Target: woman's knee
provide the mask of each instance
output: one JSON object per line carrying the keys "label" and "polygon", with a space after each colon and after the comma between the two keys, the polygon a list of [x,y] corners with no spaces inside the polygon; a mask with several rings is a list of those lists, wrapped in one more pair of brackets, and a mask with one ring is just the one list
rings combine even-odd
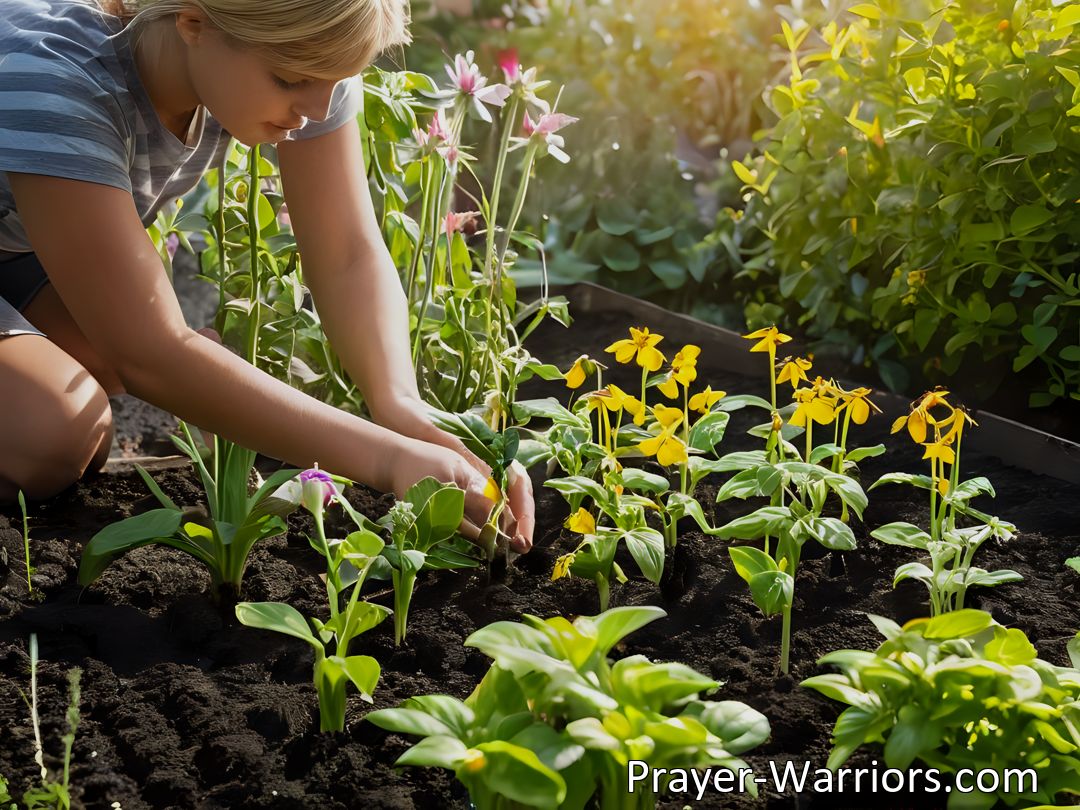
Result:
{"label": "woman's knee", "polygon": [[29,497],[37,499],[50,497],[72,485],[88,471],[97,471],[107,459],[113,436],[113,420],[107,394],[93,378],[89,379],[55,406],[43,413],[35,434],[37,438],[30,453],[24,456],[21,468],[15,471],[13,483]]}
{"label": "woman's knee", "polygon": [[[26,351],[16,355],[5,352],[7,363],[0,363],[3,381],[10,392],[7,402],[11,406],[0,429],[0,491],[21,490],[30,498],[49,497],[73,484],[89,469],[98,469],[105,461],[112,441],[113,417],[107,394],[94,377],[65,354],[45,346],[30,345],[32,337],[20,338]],[[53,362],[50,372],[24,367],[35,360]]]}

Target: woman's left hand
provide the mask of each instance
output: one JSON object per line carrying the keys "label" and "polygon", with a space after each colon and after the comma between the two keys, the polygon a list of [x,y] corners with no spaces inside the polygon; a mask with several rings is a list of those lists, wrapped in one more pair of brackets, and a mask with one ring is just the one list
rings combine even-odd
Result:
{"label": "woman's left hand", "polygon": [[[426,416],[427,406],[419,400],[409,400],[396,406],[381,414],[376,421],[383,426],[408,437],[445,447],[458,453],[474,468],[486,477],[491,477],[491,467],[469,450],[460,439],[436,427]],[[532,547],[533,535],[535,527],[535,507],[532,483],[527,471],[519,462],[514,461],[508,470],[507,504],[501,517],[502,529],[512,537],[511,548],[520,553],[527,553]]]}

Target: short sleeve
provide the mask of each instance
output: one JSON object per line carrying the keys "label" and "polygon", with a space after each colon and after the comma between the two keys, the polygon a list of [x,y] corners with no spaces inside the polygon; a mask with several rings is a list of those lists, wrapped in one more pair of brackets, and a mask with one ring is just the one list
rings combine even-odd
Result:
{"label": "short sleeve", "polygon": [[339,83],[335,88],[326,119],[317,122],[311,121],[292,135],[292,140],[301,140],[313,138],[334,131],[346,123],[354,120],[362,108],[363,94],[362,77],[354,76]]}
{"label": "short sleeve", "polygon": [[0,170],[58,177],[99,183],[131,192],[126,119],[115,96],[79,68],[59,59],[52,60],[25,53],[10,53],[0,57]]}

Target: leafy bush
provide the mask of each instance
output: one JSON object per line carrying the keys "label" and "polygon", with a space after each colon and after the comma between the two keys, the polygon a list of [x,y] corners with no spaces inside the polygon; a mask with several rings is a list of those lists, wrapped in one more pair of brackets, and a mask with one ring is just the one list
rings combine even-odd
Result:
{"label": "leafy bush", "polygon": [[[375,711],[366,718],[383,728],[424,738],[401,756],[397,764],[442,767],[454,771],[479,810],[504,807],[585,808],[596,795],[601,808],[655,807],[655,798],[647,784],[629,796],[626,792],[628,761],[646,759],[652,768],[687,768],[715,765],[737,772],[747,766],[736,755],[764,742],[770,732],[767,718],[738,701],[701,701],[697,695],[720,684],[679,663],[653,663],[638,654],[611,664],[606,655],[629,633],[666,614],[657,607],[625,607],[570,622],[560,617],[544,620],[526,614],[524,623],[496,622],[471,634],[465,644],[481,650],[496,662],[465,702],[442,694],[410,698],[398,708]],[[756,796],[756,784],[748,778],[744,787]]]}
{"label": "leafy bush", "polygon": [[726,212],[712,241],[737,248],[745,262],[735,275],[753,285],[746,295],[747,314],[762,325],[781,319],[780,309],[798,314],[812,339],[848,351],[856,360],[873,359],[890,387],[904,388],[915,362],[930,379],[955,374],[965,362],[976,368],[985,394],[1012,373],[1035,366],[1041,385],[1029,397],[1033,407],[1064,397],[1080,398],[1080,290],[1075,269],[1080,228],[1080,179],[1075,170],[1080,144],[1080,44],[1074,34],[1080,7],[1043,0],[1020,3],[965,0],[943,5],[929,0],[877,0],[852,6],[850,15],[817,29],[784,27],[791,58],[791,81],[772,90],[769,104],[779,117],[754,161],[732,164],[749,195],[744,212]]}
{"label": "leafy bush", "polygon": [[810,677],[803,684],[849,706],[836,722],[828,768],[837,769],[864,743],[884,743],[884,762],[891,768],[906,769],[917,760],[946,774],[963,769],[1001,771],[1005,768],[1032,768],[1036,773],[1035,789],[1029,792],[951,794],[948,807],[990,807],[1000,800],[1009,805],[1051,804],[1058,792],[1080,793],[1080,703],[1080,670],[1055,666],[1038,658],[1035,649],[1021,630],[1000,626],[987,612],[965,609],[929,619],[917,619],[901,626],[882,617],[869,617],[887,639],[875,652],[844,650],[825,655],[818,663],[838,666],[843,673]]}

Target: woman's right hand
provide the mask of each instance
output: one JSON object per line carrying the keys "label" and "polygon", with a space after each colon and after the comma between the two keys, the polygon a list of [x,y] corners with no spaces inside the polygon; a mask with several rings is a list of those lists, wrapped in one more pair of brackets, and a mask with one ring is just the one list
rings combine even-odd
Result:
{"label": "woman's right hand", "polygon": [[468,462],[461,454],[442,446],[401,436],[400,445],[394,448],[388,463],[387,474],[390,488],[398,498],[403,498],[406,491],[413,485],[422,479],[429,476],[447,484],[454,484],[465,492],[465,517],[473,526],[463,525],[463,534],[471,540],[477,540],[475,527],[482,527],[487,521],[494,502],[483,494],[488,477]]}

